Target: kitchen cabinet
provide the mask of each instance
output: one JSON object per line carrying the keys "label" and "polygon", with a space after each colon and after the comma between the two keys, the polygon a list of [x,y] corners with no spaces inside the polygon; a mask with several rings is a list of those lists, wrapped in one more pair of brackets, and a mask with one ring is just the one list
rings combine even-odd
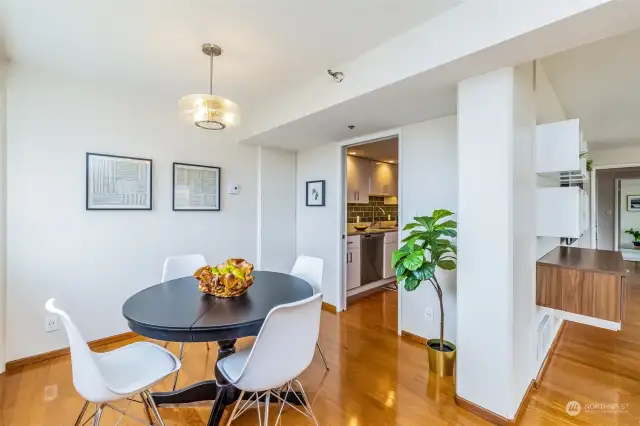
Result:
{"label": "kitchen cabinet", "polygon": [[390,278],[395,275],[395,271],[392,265],[392,252],[398,249],[397,236],[399,232],[387,232],[384,237],[383,260],[384,258],[383,273],[383,278]]}
{"label": "kitchen cabinet", "polygon": [[373,195],[389,197],[397,197],[398,189],[398,171],[396,165],[380,162],[372,162],[371,169],[371,181],[370,194]]}
{"label": "kitchen cabinet", "polygon": [[347,174],[347,203],[353,203],[368,204],[369,200],[369,192],[371,173],[371,164],[370,160],[352,156],[347,156],[346,162]]}
{"label": "kitchen cabinet", "polygon": [[626,271],[622,257],[619,252],[560,246],[550,252],[537,262],[536,292],[536,304],[541,307],[551,309],[550,313],[561,318],[581,323],[614,330],[620,330],[624,321],[628,287],[626,281]]}
{"label": "kitchen cabinet", "polygon": [[587,146],[582,133],[578,118],[554,123],[544,124],[536,126],[536,173],[548,177],[564,182],[572,182],[583,181],[587,179],[586,158],[581,158],[581,154],[587,152]]}
{"label": "kitchen cabinet", "polygon": [[589,227],[589,197],[587,193],[579,187],[553,187],[551,188],[538,188],[536,194],[536,228],[537,236],[568,238],[580,238]]}
{"label": "kitchen cabinet", "polygon": [[361,260],[360,255],[361,243],[360,245],[361,239],[360,235],[356,235],[347,237],[347,253],[346,257],[347,269],[347,290],[348,290],[361,286]]}

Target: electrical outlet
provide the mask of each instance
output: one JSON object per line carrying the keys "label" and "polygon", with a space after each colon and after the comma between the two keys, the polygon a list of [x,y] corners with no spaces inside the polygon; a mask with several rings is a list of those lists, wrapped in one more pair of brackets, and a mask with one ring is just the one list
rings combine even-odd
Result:
{"label": "electrical outlet", "polygon": [[45,317],[45,332],[49,333],[58,330],[59,327],[58,322],[58,315],[56,314],[51,314],[46,316]]}
{"label": "electrical outlet", "polygon": [[430,307],[426,309],[424,314],[427,321],[428,322],[433,324],[434,316],[433,308]]}

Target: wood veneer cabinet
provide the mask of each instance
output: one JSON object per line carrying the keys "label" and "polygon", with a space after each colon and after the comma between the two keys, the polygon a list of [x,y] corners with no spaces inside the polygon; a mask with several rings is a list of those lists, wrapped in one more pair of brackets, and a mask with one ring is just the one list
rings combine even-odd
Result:
{"label": "wood veneer cabinet", "polygon": [[[586,249],[562,246],[555,249],[546,255],[537,262],[537,289],[536,305],[577,315],[566,319],[598,326],[598,322],[590,321],[590,318],[604,321],[601,326],[612,328],[609,323],[617,323],[621,325],[623,321],[627,295],[626,272],[621,253],[612,251]],[[580,316],[586,317],[582,322]]]}

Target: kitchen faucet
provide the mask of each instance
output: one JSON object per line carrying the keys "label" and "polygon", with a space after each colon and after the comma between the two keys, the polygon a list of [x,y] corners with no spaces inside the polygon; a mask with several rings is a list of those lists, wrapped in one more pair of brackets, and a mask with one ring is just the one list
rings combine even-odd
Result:
{"label": "kitchen faucet", "polygon": [[[375,216],[376,212],[374,209],[374,226],[378,223],[375,219],[376,219]],[[382,213],[386,216],[386,212],[381,208],[383,207],[378,207],[379,210],[383,212]]]}

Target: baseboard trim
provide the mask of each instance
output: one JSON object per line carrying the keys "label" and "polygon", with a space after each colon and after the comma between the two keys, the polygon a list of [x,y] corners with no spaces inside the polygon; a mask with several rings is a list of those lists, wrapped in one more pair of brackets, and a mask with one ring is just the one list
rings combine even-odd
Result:
{"label": "baseboard trim", "polygon": [[323,301],[322,304],[322,310],[324,310],[333,313],[337,313],[337,310],[335,306]]}
{"label": "baseboard trim", "polygon": [[550,361],[558,345],[565,328],[567,321],[564,319],[551,345],[549,350],[546,355],[540,370],[537,375],[535,381],[535,386],[537,390],[540,386],[543,378],[550,364]]}
{"label": "baseboard trim", "polygon": [[454,396],[455,403],[459,406],[488,421],[498,426],[509,426],[518,424],[524,414],[527,405],[535,388],[535,380],[532,380],[529,385],[515,415],[514,419],[508,419],[487,409],[486,409],[460,397],[456,393]]}
{"label": "baseboard trim", "polygon": [[401,336],[418,343],[422,345],[426,346],[427,342],[427,339],[417,335],[411,333],[404,330],[401,331]]}
{"label": "baseboard trim", "polygon": [[[45,361],[70,354],[70,349],[67,347],[49,352],[7,362],[5,367],[6,371],[14,370],[24,366]],[[128,332],[103,338],[88,342],[88,346],[92,349],[98,348],[98,347],[133,338],[137,337],[139,334],[132,332]]]}

